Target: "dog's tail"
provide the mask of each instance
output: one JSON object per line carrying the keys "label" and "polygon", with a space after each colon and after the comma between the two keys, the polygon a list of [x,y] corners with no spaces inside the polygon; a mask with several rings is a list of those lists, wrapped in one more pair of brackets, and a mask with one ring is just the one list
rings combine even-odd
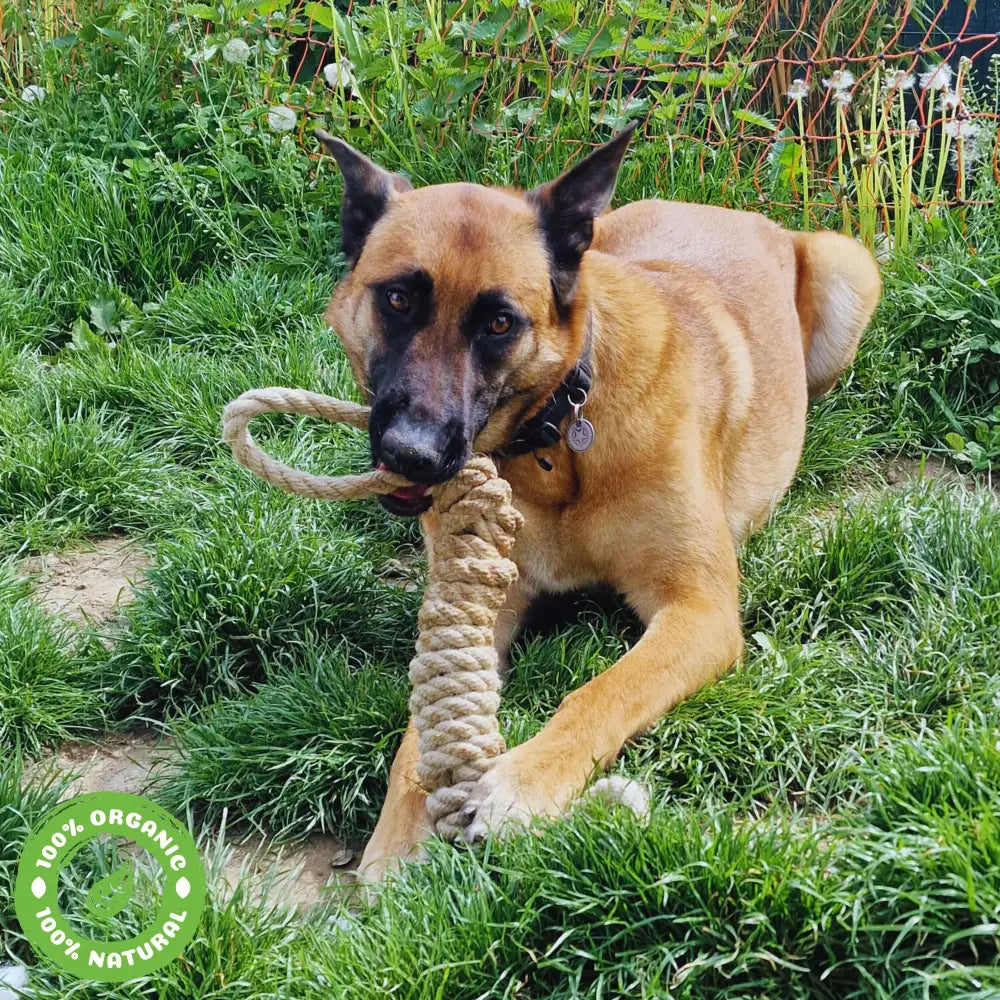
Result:
{"label": "dog's tail", "polygon": [[810,399],[827,393],[853,361],[860,338],[879,300],[881,283],[877,265],[869,252],[855,240],[836,232],[796,233],[794,237],[797,266],[796,298],[805,352],[807,381]]}

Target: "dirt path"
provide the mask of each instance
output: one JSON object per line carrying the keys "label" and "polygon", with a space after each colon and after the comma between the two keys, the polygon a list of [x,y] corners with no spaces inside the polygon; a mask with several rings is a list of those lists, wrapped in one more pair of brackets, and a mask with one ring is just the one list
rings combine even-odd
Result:
{"label": "dirt path", "polygon": [[[222,899],[228,898],[242,876],[250,875],[252,884],[264,875],[273,880],[271,898],[304,909],[320,901],[328,884],[337,885],[340,876],[352,867],[354,855],[338,838],[317,833],[298,843],[276,847],[260,834],[229,828],[223,837],[222,852],[227,855],[222,866]],[[57,752],[43,758],[26,770],[24,781],[28,783],[54,771],[64,775],[75,775],[63,794],[63,799],[99,790],[139,794],[148,792],[154,767],[170,760],[171,741],[150,730],[106,735],[100,742],[70,741],[63,743]],[[214,853],[215,844],[206,844],[202,853],[207,858]]]}
{"label": "dirt path", "polygon": [[[98,626],[114,618],[120,606],[131,598],[134,584],[139,583],[150,562],[148,556],[126,538],[103,538],[54,554],[41,555],[22,561],[21,573],[32,579],[37,599],[47,609],[81,625]],[[304,909],[320,900],[326,886],[353,863],[353,855],[338,838],[317,834],[299,843],[276,848],[259,834],[228,829],[221,848],[227,856],[222,869],[223,897],[228,896],[243,874],[273,878],[272,897]],[[26,783],[53,771],[74,777],[65,790],[64,798],[96,791],[113,791],[138,794],[147,793],[155,764],[170,763],[171,741],[151,729],[104,736],[99,742],[69,741],[25,770]]]}
{"label": "dirt path", "polygon": [[56,554],[47,554],[26,559],[21,564],[22,574],[33,578],[37,598],[49,611],[61,613],[71,620],[82,623],[100,624],[114,617],[119,605],[130,600],[133,583],[139,583],[150,559],[126,538],[106,538],[91,541]]}
{"label": "dirt path", "polygon": [[902,487],[913,481],[938,481],[945,484],[961,484],[967,489],[972,489],[977,485],[990,486],[997,490],[997,484],[987,483],[985,477],[976,477],[972,475],[964,475],[951,463],[937,456],[927,456],[923,459],[903,458],[891,460],[884,465],[883,474],[886,483],[891,487]]}

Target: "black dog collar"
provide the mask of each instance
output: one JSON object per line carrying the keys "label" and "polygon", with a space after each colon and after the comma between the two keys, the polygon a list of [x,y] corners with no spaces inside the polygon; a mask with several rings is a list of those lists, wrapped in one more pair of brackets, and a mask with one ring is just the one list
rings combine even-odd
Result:
{"label": "black dog collar", "polygon": [[[534,452],[538,449],[553,447],[562,437],[561,425],[575,405],[579,406],[581,395],[585,401],[592,384],[591,343],[591,328],[588,320],[587,338],[583,354],[540,410],[520,426],[513,439],[494,453],[501,458],[508,458]],[[552,467],[551,463],[539,457],[539,464],[549,472]]]}

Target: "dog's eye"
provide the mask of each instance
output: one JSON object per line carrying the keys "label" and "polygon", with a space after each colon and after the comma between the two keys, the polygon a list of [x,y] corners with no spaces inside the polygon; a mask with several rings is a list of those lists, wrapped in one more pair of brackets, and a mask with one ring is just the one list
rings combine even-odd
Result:
{"label": "dog's eye", "polygon": [[404,293],[394,289],[387,292],[387,301],[390,307],[397,312],[404,313],[409,310],[410,304],[408,296]]}
{"label": "dog's eye", "polygon": [[514,323],[513,316],[507,312],[500,312],[494,316],[488,325],[488,330],[492,335],[501,336],[509,333],[512,328]]}

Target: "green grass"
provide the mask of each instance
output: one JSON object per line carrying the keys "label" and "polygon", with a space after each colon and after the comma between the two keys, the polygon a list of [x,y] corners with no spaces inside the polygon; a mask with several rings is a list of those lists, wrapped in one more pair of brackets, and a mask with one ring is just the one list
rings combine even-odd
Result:
{"label": "green grass", "polygon": [[87,667],[88,651],[93,651],[93,643],[82,640],[65,624],[45,613],[31,597],[29,584],[17,575],[9,562],[0,562],[0,754],[8,758],[16,752],[36,754],[44,743],[92,732],[105,721],[103,701]]}
{"label": "green grass", "polygon": [[[663,99],[631,106],[617,77],[605,104],[606,78],[564,64],[548,101],[538,99],[544,76],[476,49],[486,85],[468,93],[447,48],[422,38],[426,9],[380,3],[352,15],[359,34],[346,39],[362,98],[312,97],[273,68],[259,19],[241,25],[225,4],[210,25],[178,11],[174,32],[160,5],[138,2],[104,34],[63,47],[26,40],[28,62],[53,78],[44,102],[27,105],[0,84],[0,928],[6,952],[33,962],[8,904],[18,844],[59,791],[43,778],[24,785],[21,763],[62,740],[150,722],[172,737],[175,752],[154,786],[159,799],[205,834],[205,856],[223,822],[290,840],[321,829],[360,844],[372,830],[406,714],[407,675],[422,577],[417,529],[368,504],[316,504],[276,492],[236,466],[218,440],[222,405],[246,388],[276,383],[356,395],[344,354],[320,314],[342,268],[336,218],[341,184],[329,160],[309,160],[311,123],[323,124],[417,181],[539,182],[632,115],[651,115],[621,174],[620,199],[654,195],[759,207],[757,186],[711,145],[702,102],[676,122]],[[307,918],[241,889],[228,902],[214,891],[199,935],[183,957],[150,980],[115,988],[70,982],[39,966],[31,979],[38,998],[450,997],[991,998],[1000,995],[1000,670],[1000,506],[989,486],[1000,456],[1000,224],[989,206],[953,213],[883,269],[886,295],[849,376],[812,410],[802,469],[788,501],[743,551],[746,658],[627,748],[616,768],[649,784],[655,806],[649,827],[592,803],[534,833],[472,849],[435,846],[429,865],[409,871],[369,905],[336,899]],[[631,617],[588,604],[581,615],[518,641],[500,719],[510,745],[531,737],[567,693],[617,660],[637,632]],[[141,538],[153,565],[119,620],[82,631],[45,612],[17,571],[21,557],[111,532]],[[286,416],[255,423],[255,435],[282,460],[328,474],[364,467],[367,443],[358,432]],[[886,489],[879,468],[896,456],[938,455],[987,484]],[[207,30],[257,45],[246,67],[191,57]],[[313,109],[301,141],[269,131],[265,112],[283,97]],[[682,11],[672,43],[703,54],[712,44]],[[550,41],[563,7],[548,2],[538,30]],[[775,202],[788,201],[779,173],[760,175]],[[836,227],[832,203],[814,209]],[[986,173],[976,191],[997,196]]]}
{"label": "green grass", "polygon": [[407,721],[408,684],[403,671],[375,663],[351,667],[358,652],[344,644],[332,648],[313,641],[298,657],[270,670],[269,677],[250,697],[224,700],[174,726],[178,755],[171,760],[156,797],[177,813],[192,805],[201,809],[204,821],[217,825],[226,812],[279,837],[299,837],[318,829],[357,839],[374,827],[388,780],[389,767]]}
{"label": "green grass", "polygon": [[0,961],[4,960],[4,952],[14,945],[20,926],[14,913],[12,900],[21,845],[43,816],[56,805],[64,788],[64,782],[50,772],[38,775],[29,783],[24,781],[23,758],[6,751],[0,770]]}
{"label": "green grass", "polygon": [[[427,866],[412,869],[371,904],[331,925],[319,917],[291,921],[285,912],[239,898],[227,904],[214,899],[200,935],[184,957],[147,981],[120,988],[77,986],[72,995],[98,998],[211,996],[372,997],[390,990],[409,997],[612,996],[708,998],[793,997],[991,997],[999,987],[997,908],[1000,904],[1000,760],[993,721],[975,713],[962,723],[899,741],[878,763],[860,757],[866,805],[829,818],[771,813],[753,821],[732,805],[711,810],[662,802],[645,828],[628,812],[580,806],[565,821],[493,844],[481,855],[437,845]],[[42,998],[61,996],[55,983],[37,987]]]}

